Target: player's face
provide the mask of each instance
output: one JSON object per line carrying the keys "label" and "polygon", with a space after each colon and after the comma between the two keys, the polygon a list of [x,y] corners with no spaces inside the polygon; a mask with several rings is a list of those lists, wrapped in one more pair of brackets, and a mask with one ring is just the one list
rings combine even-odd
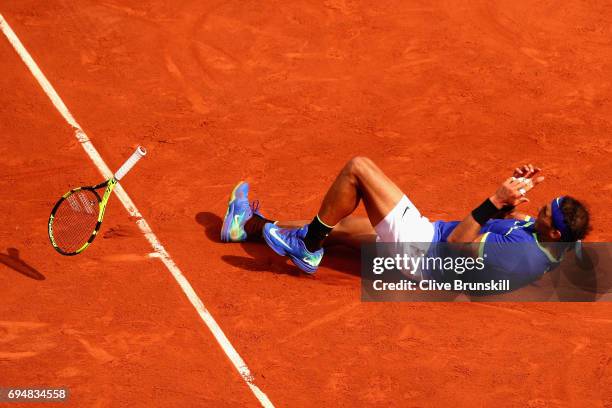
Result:
{"label": "player's face", "polygon": [[541,207],[539,211],[538,216],[535,222],[535,229],[542,234],[546,236],[550,235],[551,232],[555,230],[552,219],[552,209],[550,204]]}
{"label": "player's face", "polygon": [[552,210],[549,203],[546,205],[541,207],[538,213],[538,216],[535,223],[536,229],[540,231],[544,228],[549,229],[552,225]]}

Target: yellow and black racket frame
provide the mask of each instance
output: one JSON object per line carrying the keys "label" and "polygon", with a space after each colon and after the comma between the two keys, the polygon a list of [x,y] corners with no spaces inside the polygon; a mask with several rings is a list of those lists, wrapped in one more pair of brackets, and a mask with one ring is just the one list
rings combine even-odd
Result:
{"label": "yellow and black racket frame", "polygon": [[[78,187],[69,191],[60,198],[53,208],[50,215],[48,223],[48,235],[53,248],[59,253],[66,256],[74,256],[84,251],[95,239],[101,226],[107,204],[111,194],[117,183],[117,181],[114,177],[95,186]],[[95,227],[89,239],[79,248],[73,252],[64,252],[57,244],[53,236],[53,222],[57,211],[63,202],[72,194],[82,190],[91,190],[98,199],[99,209],[98,219]],[[106,187],[104,195],[101,198],[96,190],[100,189]]]}

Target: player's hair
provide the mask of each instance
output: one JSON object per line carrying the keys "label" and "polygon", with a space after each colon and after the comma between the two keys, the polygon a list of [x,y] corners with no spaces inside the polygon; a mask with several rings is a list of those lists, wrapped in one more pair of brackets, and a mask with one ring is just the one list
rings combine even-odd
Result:
{"label": "player's hair", "polygon": [[591,231],[590,220],[590,215],[588,209],[578,200],[570,196],[566,196],[563,201],[560,207],[563,214],[564,221],[570,230],[574,241],[581,240]]}

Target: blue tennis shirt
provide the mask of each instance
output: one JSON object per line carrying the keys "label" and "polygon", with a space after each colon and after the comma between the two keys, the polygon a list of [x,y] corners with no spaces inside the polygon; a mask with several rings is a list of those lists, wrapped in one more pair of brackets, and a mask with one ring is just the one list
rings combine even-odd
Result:
{"label": "blue tennis shirt", "polygon": [[[546,272],[557,266],[561,260],[554,257],[546,248],[542,247],[538,241],[534,225],[536,221],[528,216],[528,220],[508,219],[498,219],[490,220],[480,228],[480,234],[483,234],[479,245],[478,256],[483,257],[485,268],[479,272],[475,272],[463,277],[475,282],[485,282],[490,280],[507,279],[511,281],[513,288],[523,286],[538,279]],[[441,242],[446,242],[449,235],[460,222],[456,221],[452,222],[438,221],[434,223],[435,233],[432,243]],[[448,279],[453,277],[444,276]]]}

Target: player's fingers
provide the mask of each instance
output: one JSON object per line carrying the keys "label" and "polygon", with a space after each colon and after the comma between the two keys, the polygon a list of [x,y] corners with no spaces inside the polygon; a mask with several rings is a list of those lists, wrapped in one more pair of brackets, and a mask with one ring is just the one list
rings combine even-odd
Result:
{"label": "player's fingers", "polygon": [[534,186],[544,181],[545,177],[544,176],[541,176],[537,177],[533,179],[532,180]]}
{"label": "player's fingers", "polygon": [[524,165],[525,171],[524,177],[526,178],[531,177],[533,168],[531,164]]}

